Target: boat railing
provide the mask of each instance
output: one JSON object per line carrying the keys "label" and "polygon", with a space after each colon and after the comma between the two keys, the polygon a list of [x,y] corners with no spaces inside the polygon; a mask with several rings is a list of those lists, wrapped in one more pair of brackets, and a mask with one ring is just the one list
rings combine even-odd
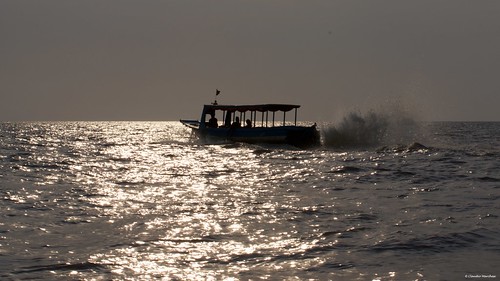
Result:
{"label": "boat railing", "polygon": [[[288,126],[297,126],[298,105],[272,105],[240,106],[242,107],[234,106],[210,106],[206,105],[203,111],[201,119],[201,123],[206,125],[207,115],[213,115],[217,118],[216,112],[222,112],[222,125],[219,127],[228,127],[236,121],[236,116],[244,124],[249,119],[251,123],[251,127],[265,127]],[[294,111],[294,116],[293,121],[287,121],[287,112],[292,110]],[[283,113],[281,119],[277,115],[278,111]],[[267,107],[273,108],[273,110],[262,110]],[[247,110],[253,107],[260,110]],[[283,106],[281,110],[279,106]]]}

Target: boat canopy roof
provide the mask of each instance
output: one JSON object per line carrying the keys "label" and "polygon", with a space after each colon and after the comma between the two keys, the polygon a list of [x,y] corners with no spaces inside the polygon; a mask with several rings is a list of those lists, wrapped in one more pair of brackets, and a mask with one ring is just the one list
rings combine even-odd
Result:
{"label": "boat canopy roof", "polygon": [[231,112],[238,111],[238,112],[255,111],[264,112],[269,111],[273,112],[280,111],[286,112],[300,107],[300,105],[284,104],[260,104],[258,105],[205,105],[204,110],[205,112],[211,110],[216,110],[231,111]]}

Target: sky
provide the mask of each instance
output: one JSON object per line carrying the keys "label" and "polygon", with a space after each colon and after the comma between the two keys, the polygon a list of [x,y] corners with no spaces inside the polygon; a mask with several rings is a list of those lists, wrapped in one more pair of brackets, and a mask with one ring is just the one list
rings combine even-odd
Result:
{"label": "sky", "polygon": [[420,0],[416,1],[386,0],[307,0],[181,0],[177,1],[143,0],[43,0],[0,0],[0,121],[101,120],[161,120],[198,119],[203,105],[213,101],[216,89],[222,90],[217,99],[220,104],[246,104],[279,103],[300,104],[299,119],[313,121],[336,121],[349,113],[385,110],[390,105],[409,112],[424,121],[500,121],[500,0]]}

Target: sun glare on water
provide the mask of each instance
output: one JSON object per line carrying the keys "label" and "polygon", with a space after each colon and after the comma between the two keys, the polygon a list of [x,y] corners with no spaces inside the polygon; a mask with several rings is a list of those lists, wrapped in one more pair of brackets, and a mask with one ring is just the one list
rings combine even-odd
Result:
{"label": "sun glare on water", "polygon": [[[130,274],[151,278],[170,276],[175,278],[207,280],[248,270],[242,257],[261,262],[270,259],[266,253],[280,247],[290,252],[305,246],[294,238],[281,239],[286,232],[272,233],[277,229],[267,229],[269,223],[278,221],[276,214],[277,204],[261,202],[263,193],[268,193],[266,179],[272,178],[274,171],[260,161],[251,149],[236,144],[218,145],[196,145],[184,146],[163,140],[158,135],[156,140],[152,137],[113,142],[108,139],[108,144],[92,152],[100,156],[96,160],[84,163],[78,176],[78,181],[92,191],[93,195],[86,199],[102,217],[106,217],[107,228],[113,228],[120,239],[129,241],[94,254],[91,258],[92,262],[108,265],[114,274],[126,276]],[[225,272],[221,272],[220,264],[227,264]],[[289,267],[298,267],[296,263],[290,262]],[[264,207],[268,212],[254,211]],[[121,135],[119,130],[115,135]]]}

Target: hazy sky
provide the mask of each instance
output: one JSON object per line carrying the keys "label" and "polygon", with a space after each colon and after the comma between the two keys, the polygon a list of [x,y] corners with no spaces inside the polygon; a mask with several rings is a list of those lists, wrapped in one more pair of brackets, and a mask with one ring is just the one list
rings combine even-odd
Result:
{"label": "hazy sky", "polygon": [[63,0],[0,0],[0,120],[177,120],[181,118],[199,118],[202,104],[212,102],[216,88],[220,89],[219,104],[295,103],[303,105],[298,115],[301,120],[334,121],[350,111],[380,110],[387,104],[395,104],[414,113],[423,120],[500,120],[500,0],[387,1],[243,0],[212,1],[202,0],[157,1],[149,0],[95,0],[91,1]]}

